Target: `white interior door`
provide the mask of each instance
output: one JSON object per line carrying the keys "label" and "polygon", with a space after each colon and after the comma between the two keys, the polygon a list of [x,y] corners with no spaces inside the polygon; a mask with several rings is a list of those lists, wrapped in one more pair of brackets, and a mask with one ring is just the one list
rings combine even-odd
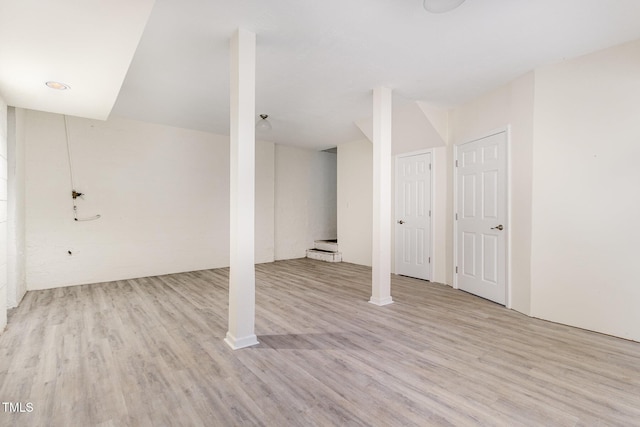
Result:
{"label": "white interior door", "polygon": [[425,153],[414,155],[397,157],[396,166],[396,215],[395,233],[396,273],[426,280],[431,280],[431,157],[431,153]]}
{"label": "white interior door", "polygon": [[456,159],[457,189],[456,217],[457,221],[457,280],[458,288],[504,305],[506,301],[506,275],[507,191],[507,174],[506,131],[458,146]]}

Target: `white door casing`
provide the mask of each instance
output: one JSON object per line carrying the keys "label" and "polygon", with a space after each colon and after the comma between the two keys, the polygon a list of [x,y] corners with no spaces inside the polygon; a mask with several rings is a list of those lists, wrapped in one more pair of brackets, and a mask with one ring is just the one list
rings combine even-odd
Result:
{"label": "white door casing", "polygon": [[457,288],[504,305],[507,301],[507,246],[508,240],[507,161],[507,132],[503,131],[489,136],[456,146],[455,166],[456,186],[455,206],[456,272]]}
{"label": "white door casing", "polygon": [[432,176],[431,172],[432,154],[427,152],[397,156],[396,162],[395,252],[396,258],[395,273],[425,280],[431,280],[431,247],[432,237],[431,222]]}

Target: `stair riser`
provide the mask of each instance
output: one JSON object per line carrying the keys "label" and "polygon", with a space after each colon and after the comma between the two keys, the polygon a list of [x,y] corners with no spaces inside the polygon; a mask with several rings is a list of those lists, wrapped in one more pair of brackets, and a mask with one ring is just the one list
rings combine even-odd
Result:
{"label": "stair riser", "polygon": [[336,243],[320,241],[315,241],[314,244],[315,249],[317,249],[332,252],[338,252],[338,244]]}
{"label": "stair riser", "polygon": [[307,252],[307,258],[328,262],[341,262],[342,258],[341,253],[315,252],[317,251],[309,250]]}

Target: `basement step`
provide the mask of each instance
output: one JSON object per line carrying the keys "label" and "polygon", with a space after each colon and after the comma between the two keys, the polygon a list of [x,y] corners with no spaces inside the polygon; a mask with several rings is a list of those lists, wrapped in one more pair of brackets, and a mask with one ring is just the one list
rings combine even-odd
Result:
{"label": "basement step", "polygon": [[330,240],[318,240],[314,241],[314,249],[318,249],[323,251],[332,252],[338,252],[338,244],[337,239],[334,239]]}
{"label": "basement step", "polygon": [[314,241],[314,248],[306,251],[307,258],[319,260],[327,262],[342,262],[342,256],[338,249],[338,244],[337,239],[330,239],[328,240],[318,240]]}
{"label": "basement step", "polygon": [[306,252],[306,257],[312,259],[328,262],[342,262],[342,256],[340,252],[325,251],[318,249],[308,249]]}

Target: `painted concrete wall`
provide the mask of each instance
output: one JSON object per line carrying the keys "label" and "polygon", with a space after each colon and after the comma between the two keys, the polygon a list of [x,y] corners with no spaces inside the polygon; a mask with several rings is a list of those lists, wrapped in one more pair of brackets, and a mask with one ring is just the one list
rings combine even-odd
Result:
{"label": "painted concrete wall", "polygon": [[25,110],[17,108],[9,107],[8,112],[8,145],[7,149],[8,157],[8,206],[7,225],[8,229],[7,242],[7,304],[9,308],[16,307],[22,299],[26,291],[25,239],[25,119]]}
{"label": "painted concrete wall", "polygon": [[8,130],[7,105],[0,96],[0,334],[7,325],[7,229],[7,140]]}
{"label": "painted concrete wall", "polygon": [[509,196],[512,206],[509,228],[511,242],[512,264],[512,308],[526,314],[530,314],[531,278],[530,262],[531,255],[532,157],[533,129],[534,73],[529,73],[512,82],[451,111],[449,116],[450,124],[449,131],[450,139],[448,147],[448,190],[447,237],[447,283],[453,283],[454,258],[453,237],[453,148],[454,144],[468,142],[487,135],[491,132],[510,125],[511,144],[510,149],[511,175],[511,189]]}
{"label": "painted concrete wall", "polygon": [[313,248],[314,240],[327,239],[335,239],[337,235],[336,191],[337,157],[334,153],[321,152],[280,145],[276,145],[275,152],[275,209],[277,213],[275,220],[275,258],[279,260],[306,257],[306,249]]}
{"label": "painted concrete wall", "polygon": [[[28,289],[36,289],[229,266],[229,137],[115,118],[105,122],[70,117],[68,121],[75,189],[87,195],[77,201],[78,217],[102,216],[98,221],[74,222],[63,116],[27,110],[26,115],[26,260]],[[274,144],[259,143],[256,151],[257,185],[256,207],[260,214],[256,221],[256,262],[273,261],[274,187],[273,158]]]}
{"label": "painted concrete wall", "polygon": [[372,182],[372,166],[373,158],[372,143],[367,139],[342,144],[338,146],[337,172],[338,187],[337,194],[337,226],[339,246],[343,256],[343,261],[362,265],[371,266],[372,248],[372,195],[373,189]]}
{"label": "painted concrete wall", "polygon": [[637,163],[640,153],[640,40],[555,65],[536,70],[534,148],[532,272],[532,314],[537,317],[635,340],[640,341],[640,278],[637,269],[639,251],[640,229],[634,225],[640,217],[640,201],[639,195],[640,171]]}

